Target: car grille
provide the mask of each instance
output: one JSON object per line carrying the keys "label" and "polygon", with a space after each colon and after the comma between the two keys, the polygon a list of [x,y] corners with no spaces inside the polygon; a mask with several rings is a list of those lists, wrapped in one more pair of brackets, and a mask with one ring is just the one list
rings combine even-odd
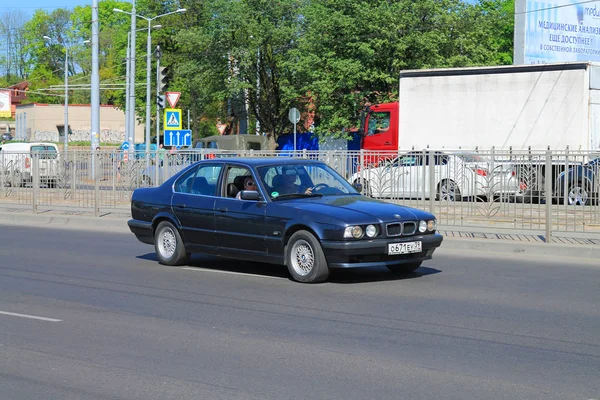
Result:
{"label": "car grille", "polygon": [[403,236],[412,235],[416,232],[417,226],[416,222],[410,221],[411,222],[395,223],[390,223],[386,225],[386,230],[387,236],[391,237],[405,235]]}

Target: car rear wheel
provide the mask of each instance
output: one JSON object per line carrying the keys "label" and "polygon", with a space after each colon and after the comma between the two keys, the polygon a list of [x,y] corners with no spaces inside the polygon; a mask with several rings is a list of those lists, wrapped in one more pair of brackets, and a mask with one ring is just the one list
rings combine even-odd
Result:
{"label": "car rear wheel", "polygon": [[392,272],[396,274],[407,274],[412,272],[419,268],[421,266],[421,262],[416,262],[412,263],[387,266],[388,269]]}
{"label": "car rear wheel", "polygon": [[462,201],[462,196],[460,190],[454,181],[450,180],[443,180],[438,186],[438,194],[437,199],[441,201],[451,201],[455,202]]}
{"label": "car rear wheel", "polygon": [[316,283],[325,281],[329,275],[329,269],[323,251],[319,242],[312,234],[306,231],[298,231],[292,235],[286,247],[286,264],[293,279],[299,282],[308,283]]}
{"label": "car rear wheel", "polygon": [[570,205],[586,205],[590,204],[590,191],[587,186],[587,185],[581,182],[573,183],[569,189],[566,200],[566,203]]}
{"label": "car rear wheel", "polygon": [[175,266],[184,264],[187,260],[187,255],[183,241],[177,228],[170,222],[163,221],[159,223],[154,236],[155,250],[160,263],[166,265]]}

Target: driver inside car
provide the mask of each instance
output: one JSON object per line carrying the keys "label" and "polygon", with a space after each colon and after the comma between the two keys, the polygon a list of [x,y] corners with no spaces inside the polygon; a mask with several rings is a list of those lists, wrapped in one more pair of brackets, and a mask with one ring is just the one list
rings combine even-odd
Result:
{"label": "driver inside car", "polygon": [[312,194],[313,187],[308,187],[303,192],[302,185],[295,184],[298,179],[298,174],[294,166],[284,166],[282,169],[282,174],[274,179],[274,188],[280,195],[287,194],[295,194],[297,193]]}

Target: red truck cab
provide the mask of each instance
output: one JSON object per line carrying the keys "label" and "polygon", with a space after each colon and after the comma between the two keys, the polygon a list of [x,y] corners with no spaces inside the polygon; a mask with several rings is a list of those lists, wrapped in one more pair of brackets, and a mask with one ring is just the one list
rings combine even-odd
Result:
{"label": "red truck cab", "polygon": [[366,108],[362,117],[360,134],[362,135],[361,144],[361,149],[375,151],[397,151],[399,143],[399,102],[377,104]]}

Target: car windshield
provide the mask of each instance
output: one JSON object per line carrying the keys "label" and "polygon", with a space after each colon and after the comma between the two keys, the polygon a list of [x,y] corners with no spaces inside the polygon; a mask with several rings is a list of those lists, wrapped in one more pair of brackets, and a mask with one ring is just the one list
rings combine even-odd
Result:
{"label": "car windshield", "polygon": [[331,168],[325,164],[306,164],[299,163],[293,164],[259,167],[257,170],[264,186],[267,190],[270,198],[274,200],[295,197],[314,197],[348,195],[356,195],[359,193],[348,182]]}
{"label": "car windshield", "polygon": [[476,154],[468,153],[465,153],[461,154],[456,154],[457,157],[462,159],[464,162],[471,163],[488,163],[487,159]]}

